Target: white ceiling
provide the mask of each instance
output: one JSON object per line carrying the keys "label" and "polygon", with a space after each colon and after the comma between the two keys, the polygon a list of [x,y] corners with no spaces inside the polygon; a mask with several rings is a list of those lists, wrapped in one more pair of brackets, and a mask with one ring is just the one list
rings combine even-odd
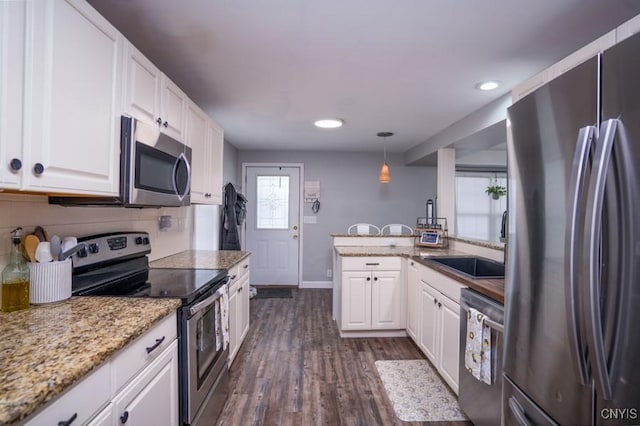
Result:
{"label": "white ceiling", "polygon": [[[220,0],[88,0],[225,129],[226,139],[240,149],[380,151],[383,141],[375,135],[380,131],[396,132],[387,142],[388,151],[402,152],[422,142],[454,122],[509,91],[514,86],[640,12],[640,1],[632,0]],[[323,130],[312,127],[314,119],[338,116],[346,121],[342,129]],[[504,83],[496,92],[481,92],[473,88],[478,81],[497,79]]]}

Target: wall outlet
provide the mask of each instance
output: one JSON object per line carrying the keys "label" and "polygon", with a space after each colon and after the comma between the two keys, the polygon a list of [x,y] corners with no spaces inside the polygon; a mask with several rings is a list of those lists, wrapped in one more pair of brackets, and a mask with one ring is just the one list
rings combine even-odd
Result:
{"label": "wall outlet", "polygon": [[326,274],[328,278],[332,278],[333,272],[332,274],[332,269],[327,269],[327,270]]}

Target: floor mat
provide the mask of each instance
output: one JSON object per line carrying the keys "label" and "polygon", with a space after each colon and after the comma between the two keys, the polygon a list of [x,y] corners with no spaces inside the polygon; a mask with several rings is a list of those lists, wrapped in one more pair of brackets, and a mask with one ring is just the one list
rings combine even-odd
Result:
{"label": "floor mat", "polygon": [[427,360],[402,360],[386,361],[380,360],[375,362],[376,367],[398,418],[403,421],[415,421],[419,422],[432,421],[449,421],[468,420],[459,406],[456,395],[450,390]]}
{"label": "floor mat", "polygon": [[257,293],[255,298],[259,299],[262,298],[292,298],[292,288],[257,288]]}

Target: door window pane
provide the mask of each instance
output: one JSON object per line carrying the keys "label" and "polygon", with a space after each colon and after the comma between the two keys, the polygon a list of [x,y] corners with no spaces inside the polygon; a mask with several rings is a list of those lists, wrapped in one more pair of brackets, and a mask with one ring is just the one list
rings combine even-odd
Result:
{"label": "door window pane", "polygon": [[257,176],[257,196],[256,223],[258,229],[289,229],[289,176]]}

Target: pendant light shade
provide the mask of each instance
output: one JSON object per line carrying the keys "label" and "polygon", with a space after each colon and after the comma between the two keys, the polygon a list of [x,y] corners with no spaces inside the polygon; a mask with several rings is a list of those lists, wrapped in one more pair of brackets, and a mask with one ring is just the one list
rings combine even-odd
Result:
{"label": "pendant light shade", "polygon": [[385,143],[383,147],[384,151],[384,159],[383,164],[380,171],[379,178],[379,183],[388,183],[391,181],[390,170],[387,162],[386,161],[386,138],[394,134],[391,132],[378,132],[377,136],[384,138]]}
{"label": "pendant light shade", "polygon": [[382,183],[389,183],[391,180],[390,172],[389,167],[386,161],[385,161],[382,166],[380,171],[379,178],[379,182]]}

